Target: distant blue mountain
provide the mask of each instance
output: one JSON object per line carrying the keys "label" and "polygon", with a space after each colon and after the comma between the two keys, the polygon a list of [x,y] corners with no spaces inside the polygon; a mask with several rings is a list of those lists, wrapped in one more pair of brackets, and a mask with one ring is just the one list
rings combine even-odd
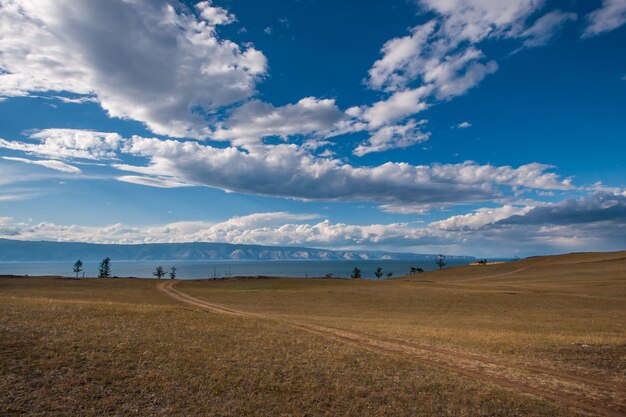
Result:
{"label": "distant blue mountain", "polygon": [[[377,251],[343,250],[330,250],[301,247],[268,246],[219,243],[166,243],[144,244],[98,244],[74,242],[27,241],[0,239],[0,261],[21,261],[25,262],[44,261],[74,261],[78,259],[85,261],[98,261],[106,257],[116,260],[132,261],[169,260],[358,260],[425,260],[432,259],[437,255],[406,253],[396,253]],[[448,259],[471,260],[475,258],[468,256],[449,256]]]}

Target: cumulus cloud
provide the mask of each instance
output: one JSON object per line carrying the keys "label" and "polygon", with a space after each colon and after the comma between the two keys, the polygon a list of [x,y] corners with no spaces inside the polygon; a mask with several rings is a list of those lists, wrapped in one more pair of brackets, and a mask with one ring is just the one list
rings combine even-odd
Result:
{"label": "cumulus cloud", "polygon": [[488,59],[478,45],[485,40],[505,38],[524,39],[524,47],[538,46],[547,43],[566,22],[575,19],[577,15],[556,10],[539,17],[529,28],[528,20],[543,7],[543,0],[520,1],[516,0],[488,1],[480,0],[417,0],[423,11],[434,13],[434,17],[425,23],[413,27],[406,36],[391,39],[383,45],[380,58],[370,68],[366,82],[370,88],[391,93],[391,97],[382,104],[399,101],[403,106],[387,106],[394,110],[386,113],[385,106],[371,106],[371,114],[366,120],[375,127],[395,121],[423,110],[429,106],[428,100],[447,100],[465,93],[498,69],[497,62]]}
{"label": "cumulus cloud", "polygon": [[459,253],[487,256],[510,256],[515,253],[558,252],[583,249],[612,250],[623,249],[623,237],[626,230],[626,196],[621,194],[597,193],[580,199],[550,204],[544,207],[522,207],[509,205],[495,208],[483,208],[426,225],[411,223],[398,223],[359,225],[333,222],[327,219],[321,220],[318,215],[283,212],[257,213],[236,217],[215,223],[199,221],[172,223],[140,227],[118,224],[103,226],[62,225],[46,222],[34,224],[13,221],[9,218],[0,218],[0,237],[27,240],[81,241],[99,243],[213,242],[276,245],[300,245],[330,248],[363,248],[402,247],[406,250],[429,252],[443,248],[452,248]]}
{"label": "cumulus cloud", "polygon": [[431,87],[419,87],[419,88],[403,91],[396,92],[388,98],[377,102],[370,106],[363,107],[359,108],[355,107],[347,110],[348,114],[363,120],[367,122],[367,126],[371,130],[404,118],[408,116],[422,111],[428,107],[425,99],[431,91]]}
{"label": "cumulus cloud", "polygon": [[124,1],[54,0],[0,0],[0,96],[11,97],[43,92],[66,92],[94,97],[111,116],[142,121],[155,133],[177,137],[204,137],[208,136],[207,119],[221,107],[242,101],[254,94],[256,82],[266,73],[266,57],[252,47],[242,48],[233,42],[218,38],[215,26],[232,22],[234,16],[204,0],[193,10],[175,1],[157,0]]}
{"label": "cumulus cloud", "polygon": [[499,224],[534,225],[569,225],[589,223],[608,222],[614,225],[619,224],[626,228],[626,195],[607,192],[598,192],[591,195],[578,199],[568,199],[550,206],[536,207],[528,211],[522,215],[514,215],[500,221]]}
{"label": "cumulus cloud", "polygon": [[212,5],[212,1],[202,1],[197,3],[195,7],[197,8],[203,18],[211,25],[219,25],[230,24],[236,20],[235,16],[231,14],[226,10],[220,7],[216,7]]}
{"label": "cumulus cloud", "polygon": [[[376,142],[389,137],[384,146],[367,146],[367,152],[379,152],[420,142],[415,135],[402,135],[400,121],[429,107],[428,99],[445,100],[464,93],[497,69],[497,63],[486,59],[476,43],[491,36],[525,36],[528,42],[543,42],[558,25],[557,15],[543,16],[523,35],[524,20],[542,5],[540,1],[518,2],[514,1],[486,2],[481,0],[436,2],[428,0],[419,2],[423,8],[436,13],[436,18],[412,29],[409,35],[390,40],[382,48],[382,56],[371,68],[367,82],[370,87],[388,92],[390,96],[368,106],[354,107],[343,113],[332,99],[304,98],[296,103],[279,107],[252,99],[257,82],[267,73],[266,57],[251,46],[242,47],[218,36],[216,27],[234,22],[235,16],[210,1],[202,1],[193,6],[186,6],[177,0],[115,0],[104,2],[57,0],[0,0],[0,97],[34,95],[43,92],[54,92],[56,97],[66,103],[97,101],[111,116],[142,121],[155,133],[175,137],[231,141],[236,146],[257,146],[263,138],[275,136],[285,139],[300,135],[324,137],[366,130]],[[365,149],[361,143],[354,153],[361,154]],[[417,80],[421,85],[410,85]]]}
{"label": "cumulus cloud", "polygon": [[492,251],[501,246],[525,253],[529,251],[536,253],[546,253],[576,250],[623,250],[624,240],[626,233],[626,196],[622,193],[598,192],[578,199],[571,199],[555,203],[544,203],[539,206],[517,206],[507,205],[496,208],[482,208],[468,214],[458,215],[430,224],[429,228],[444,231],[458,243],[471,242],[471,246],[479,251],[482,246]]}
{"label": "cumulus cloud", "polygon": [[370,136],[366,142],[361,144],[354,149],[353,154],[360,156],[374,152],[379,152],[391,149],[406,148],[425,141],[430,137],[430,133],[422,132],[419,127],[422,123],[411,119],[405,125],[395,125],[383,127]]}
{"label": "cumulus cloud", "polygon": [[614,30],[622,26],[626,21],[626,1],[622,0],[603,0],[602,7],[590,13],[586,16],[587,24],[583,37],[589,37],[598,35],[610,31]]}
{"label": "cumulus cloud", "polygon": [[443,17],[442,30],[446,37],[455,42],[468,41],[474,43],[478,42],[490,36],[511,36],[519,32],[520,28],[529,16],[540,9],[544,5],[544,0],[528,0],[524,1],[512,0],[487,1],[483,0],[417,0],[423,7],[436,12]]}
{"label": "cumulus cloud", "polygon": [[461,94],[478,83],[488,74],[497,70],[497,64],[493,61],[481,63],[485,55],[474,45],[490,37],[518,37],[527,18],[542,7],[542,1],[522,1],[513,0],[493,1],[475,0],[467,1],[455,0],[447,1],[421,0],[417,2],[425,9],[436,13],[436,17],[426,23],[412,28],[409,35],[388,41],[381,50],[383,55],[372,67],[369,72],[368,84],[371,88],[393,91],[404,89],[408,84],[421,77],[423,83],[431,84],[439,97],[446,98]]}
{"label": "cumulus cloud", "polygon": [[422,57],[427,53],[429,42],[435,32],[436,24],[434,20],[424,24],[412,28],[409,35],[398,38],[394,38],[386,42],[381,50],[383,57],[376,61],[369,71],[367,82],[371,88],[393,91],[397,90],[403,87],[422,73],[425,62]]}
{"label": "cumulus cloud", "polygon": [[279,107],[257,100],[253,100],[234,110],[227,120],[210,138],[220,140],[227,140],[236,145],[256,144],[261,139],[265,137],[277,136],[285,140],[291,135],[328,135],[333,130],[338,128],[341,121],[345,121],[347,117],[337,106],[334,99],[318,99],[311,96],[300,100],[296,103]]}
{"label": "cumulus cloud", "polygon": [[[327,152],[317,156],[313,153],[327,142],[269,145],[263,144],[247,149],[232,147],[219,148],[194,141],[164,140],[140,137],[122,138],[118,135],[99,132],[48,129],[30,135],[42,142],[37,144],[6,141],[0,142],[0,146],[40,156],[48,155],[67,160],[86,158],[97,159],[118,159],[111,166],[119,170],[140,175],[120,175],[117,180],[155,187],[204,186],[251,194],[311,200],[369,201],[383,203],[423,204],[479,201],[500,196],[514,189],[565,190],[574,188],[570,179],[563,179],[549,170],[553,167],[536,163],[524,165],[517,168],[506,166],[479,165],[475,163],[419,165],[389,162],[378,166],[366,167],[353,166]],[[381,137],[372,137],[358,152],[366,154],[370,147],[409,146],[415,141],[425,140],[428,136],[418,130],[422,122],[410,121],[405,125],[380,130]],[[123,163],[130,157],[138,157],[147,159],[146,165]]]}
{"label": "cumulus cloud", "polygon": [[[498,67],[495,61],[479,62],[485,56],[480,50],[472,46],[465,48],[457,49],[459,40],[451,40],[443,38],[443,34],[433,29],[437,26],[432,22],[413,28],[413,34],[402,38],[393,39],[385,44],[382,50],[384,57],[375,62],[369,72],[368,85],[373,88],[391,92],[403,91],[411,83],[416,80],[422,81],[422,87],[440,99],[446,99],[463,94],[472,87],[477,84],[487,75],[496,71]],[[420,43],[410,47],[406,45],[411,43]]]}
{"label": "cumulus cloud", "polygon": [[[219,223],[197,222],[179,222],[153,226],[137,227],[120,224],[99,227],[75,225],[62,225],[46,222],[33,224],[14,222],[9,218],[0,218],[0,237],[27,240],[80,241],[96,243],[153,243],[176,242],[223,242],[239,244],[300,245],[334,247],[364,246],[387,244],[410,245],[425,241],[431,233],[427,230],[412,228],[405,223],[362,225],[352,225],[341,223],[333,223],[327,220],[311,223],[306,222],[316,219],[317,215],[297,214],[286,212],[274,212],[270,213],[257,213],[245,216],[235,217]],[[429,241],[437,240],[434,235]]]}
{"label": "cumulus cloud", "polygon": [[497,71],[498,67],[496,61],[491,61],[484,63],[476,61],[483,57],[483,53],[473,48],[469,48],[456,54],[447,56],[434,68],[424,74],[423,78],[426,83],[430,83],[436,87],[436,97],[442,100],[465,94],[470,89],[480,83],[487,76]]}
{"label": "cumulus cloud", "polygon": [[133,137],[123,147],[124,153],[147,158],[149,163],[145,165],[113,164],[118,169],[148,176],[251,194],[312,200],[360,201],[418,203],[477,201],[500,195],[505,189],[518,188],[567,190],[573,188],[569,179],[562,180],[554,173],[546,171],[552,167],[535,163],[518,167],[481,165],[471,162],[459,164],[416,165],[389,162],[375,167],[355,167],[338,159],[317,157],[302,147],[292,144],[269,145],[257,147],[250,151],[244,151],[233,147],[217,148],[195,142],[186,142]]}
{"label": "cumulus cloud", "polygon": [[378,206],[380,210],[387,213],[402,214],[424,214],[432,210],[437,209],[443,209],[448,204],[426,203],[422,204],[418,203],[395,203],[391,204],[382,204]]}
{"label": "cumulus cloud", "polygon": [[15,150],[25,152],[32,155],[43,156],[65,159],[85,159],[92,160],[113,159],[117,158],[116,152],[122,141],[122,137],[116,133],[109,133],[86,130],[66,129],[46,129],[33,132],[27,137],[38,142],[30,143],[0,139],[0,148]]}
{"label": "cumulus cloud", "polygon": [[524,215],[533,208],[531,207],[517,207],[510,205],[493,208],[480,208],[471,213],[453,216],[443,220],[431,223],[430,226],[436,228],[444,230],[453,230],[476,229],[503,219],[509,218],[514,215]]}
{"label": "cumulus cloud", "polygon": [[[493,60],[489,60],[480,48],[481,42],[505,38],[525,40],[522,47],[531,47],[546,44],[566,22],[576,19],[576,14],[552,10],[529,24],[530,18],[544,6],[543,0],[520,1],[516,0],[487,1],[482,0],[416,0],[422,11],[434,14],[433,18],[410,29],[407,35],[391,39],[381,47],[381,56],[370,68],[365,83],[372,89],[388,93],[389,96],[371,105],[350,108],[345,112],[359,121],[353,124],[355,130],[367,130],[375,140],[391,137],[399,137],[398,126],[402,120],[425,110],[438,101],[448,100],[464,94],[498,69],[498,64]],[[376,152],[406,146],[407,140],[388,140],[384,146],[369,146],[359,145],[353,152],[358,155],[368,152]],[[463,128],[470,124],[457,126]]]}
{"label": "cumulus cloud", "polygon": [[472,126],[472,124],[466,121],[465,121],[456,125],[455,127],[459,129],[464,129],[468,128]]}

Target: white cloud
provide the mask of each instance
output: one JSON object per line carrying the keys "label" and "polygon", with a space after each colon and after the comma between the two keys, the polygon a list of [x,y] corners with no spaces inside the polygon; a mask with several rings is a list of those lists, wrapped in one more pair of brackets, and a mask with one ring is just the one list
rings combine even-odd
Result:
{"label": "white cloud", "polygon": [[352,108],[347,111],[348,114],[359,118],[367,122],[369,129],[374,129],[401,119],[424,110],[428,107],[427,103],[424,101],[432,89],[428,87],[419,87],[419,88],[403,91],[396,92],[387,99],[379,101],[368,107],[358,108]]}
{"label": "white cloud", "polygon": [[541,46],[547,44],[555,35],[567,22],[576,20],[578,16],[574,13],[568,13],[557,10],[546,14],[538,19],[536,21],[531,27],[522,32],[520,36],[526,38],[523,44],[524,47],[532,47]]}
{"label": "white cloud", "polygon": [[273,245],[306,246],[333,248],[401,248],[419,252],[446,251],[452,249],[456,252],[481,256],[511,256],[517,253],[550,253],[574,250],[623,250],[623,237],[626,230],[626,194],[597,193],[580,199],[550,204],[544,207],[516,207],[509,205],[496,208],[483,208],[423,226],[412,223],[398,223],[359,225],[319,220],[317,215],[282,212],[260,213],[237,217],[214,223],[200,221],[172,223],[140,227],[118,224],[103,226],[60,225],[47,222],[31,224],[0,217],[0,237],[25,240],[80,241],[100,243],[214,242]]}
{"label": "white cloud", "polygon": [[582,37],[589,37],[599,35],[599,34],[614,30],[622,26],[626,21],[626,1],[622,0],[603,0],[602,7],[588,14],[586,17],[588,24]]}
{"label": "white cloud", "polygon": [[41,166],[58,171],[69,173],[78,173],[82,171],[79,168],[59,161],[53,160],[33,160],[24,158],[12,157],[3,156],[2,159],[10,161],[20,162],[28,164],[37,165]]}
{"label": "white cloud", "polygon": [[336,152],[333,151],[329,149],[326,149],[320,153],[319,156],[322,157],[332,157],[337,155]]}
{"label": "white cloud", "polygon": [[142,176],[126,175],[114,177],[119,181],[140,185],[159,188],[176,188],[183,187],[192,186],[193,184],[186,183],[168,178],[148,177]]}
{"label": "white cloud", "polygon": [[311,96],[300,100],[296,103],[279,107],[275,107],[268,103],[253,100],[234,110],[228,119],[210,138],[220,140],[227,140],[236,145],[256,144],[264,137],[278,136],[285,140],[291,135],[323,135],[328,134],[334,129],[338,127],[338,123],[346,119],[346,115],[339,109],[333,99],[318,99]]}
{"label": "white cloud", "polygon": [[425,133],[421,131],[419,127],[422,123],[410,119],[405,125],[393,125],[384,127],[376,131],[366,142],[361,144],[354,149],[353,154],[360,156],[374,152],[379,152],[391,149],[406,148],[428,140],[430,133]]}
{"label": "white cloud", "polygon": [[[40,196],[42,193],[38,190],[31,190],[13,189],[7,192],[0,190],[0,202],[19,201],[31,199]],[[0,216],[0,229],[2,225],[2,219]],[[7,217],[3,219],[8,219]]]}
{"label": "white cloud", "polygon": [[[317,157],[313,152],[328,142],[268,145],[261,144],[244,150],[233,147],[219,148],[192,141],[163,140],[135,136],[127,140],[118,135],[99,132],[49,129],[35,133],[31,137],[43,141],[39,144],[3,141],[0,145],[36,155],[48,155],[70,160],[77,158],[105,158],[122,160],[130,156],[147,158],[148,165],[133,165],[123,162],[111,164],[116,169],[137,174],[117,176],[119,180],[148,186],[169,187],[200,185],[251,194],[313,200],[368,201],[383,203],[422,204],[480,201],[498,196],[513,189],[564,190],[573,188],[570,179],[561,179],[554,173],[546,172],[553,167],[535,163],[514,168],[506,166],[498,167],[467,162],[460,164],[415,165],[389,162],[375,167],[355,167],[327,152]],[[381,137],[374,137],[358,151],[363,154],[369,151],[368,147],[378,148],[410,146],[414,141],[424,140],[427,136],[419,131],[420,122],[412,121],[403,126],[393,126],[379,130]]]}
{"label": "white cloud", "polygon": [[454,216],[429,225],[429,229],[446,231],[446,237],[462,245],[468,245],[475,251],[485,253],[493,257],[502,247],[509,251],[509,255],[516,252],[525,253],[551,253],[575,250],[622,250],[626,231],[626,195],[618,193],[598,192],[575,199],[571,199],[553,203],[542,203],[536,207],[531,206],[517,207],[509,205],[497,208],[483,208],[467,214]]}
{"label": "white cloud", "polygon": [[54,96],[50,98],[56,99],[66,104],[77,104],[92,103],[96,103],[99,101],[94,97],[86,96],[76,97]]}
{"label": "white cloud", "polygon": [[464,129],[468,128],[472,126],[472,124],[466,121],[464,121],[455,126],[456,128],[460,129]]}
{"label": "white cloud", "polygon": [[[528,19],[543,7],[543,0],[520,1],[516,0],[416,0],[424,12],[432,12],[436,15],[425,23],[413,27],[406,36],[394,38],[386,42],[381,49],[381,58],[374,62],[365,81],[370,88],[388,93],[391,95],[371,105],[350,108],[345,112],[357,120],[353,124],[353,131],[368,130],[374,141],[381,142],[382,146],[359,145],[353,152],[357,155],[407,146],[406,135],[399,134],[399,121],[430,108],[436,100],[448,100],[464,94],[498,69],[498,63],[488,59],[478,46],[482,41],[504,38],[525,39],[524,47],[544,45],[567,22],[576,18],[575,14],[552,11],[536,19],[533,25],[527,28]],[[470,127],[462,124],[459,128]],[[391,137],[396,140],[384,140]]]}
{"label": "white cloud", "polygon": [[145,167],[126,164],[113,164],[118,169],[161,179],[169,179],[187,184],[194,184],[251,194],[312,200],[328,200],[421,203],[475,201],[493,197],[512,187],[565,190],[573,188],[569,179],[562,180],[556,174],[545,171],[552,167],[535,163],[518,167],[479,165],[472,162],[457,164],[414,165],[390,162],[374,167],[355,167],[337,159],[316,157],[304,148],[293,144],[265,145],[245,151],[234,148],[217,148],[197,143],[132,137],[123,148],[124,153],[147,158],[149,162]]}
{"label": "white cloud", "polygon": [[436,23],[434,20],[422,25],[417,26],[411,29],[410,35],[398,38],[394,38],[386,42],[381,50],[383,57],[377,60],[369,71],[368,85],[372,88],[382,90],[395,91],[403,87],[410,81],[416,78],[422,73],[428,59],[422,59],[427,53],[429,42],[435,31]]}
{"label": "white cloud", "polygon": [[136,227],[117,224],[102,227],[73,225],[60,225],[47,222],[33,224],[13,222],[10,218],[0,218],[0,237],[27,240],[77,241],[97,243],[153,243],[176,242],[224,242],[237,244],[300,245],[333,247],[362,246],[388,244],[397,244],[404,245],[417,243],[427,238],[430,232],[426,230],[408,227],[406,223],[362,225],[351,225],[340,223],[333,223],[327,220],[311,224],[305,222],[316,219],[316,215],[275,212],[271,213],[257,213],[247,216],[235,217],[219,223],[197,222],[180,222],[142,227]]}
{"label": "white cloud", "polygon": [[224,222],[218,223],[213,226],[217,229],[237,229],[255,227],[267,227],[279,225],[283,225],[286,222],[302,222],[304,221],[318,219],[320,216],[316,214],[300,214],[281,211],[282,212],[271,212],[255,213],[247,215],[233,217]]}
{"label": "white cloud", "polygon": [[[210,1],[202,1],[189,8],[175,0],[113,0],[106,2],[59,0],[0,0],[0,50],[6,51],[0,57],[0,96],[33,95],[40,92],[70,92],[72,97],[54,96],[67,103],[98,101],[111,116],[143,121],[154,133],[176,137],[226,140],[237,146],[256,146],[264,137],[277,136],[286,139],[297,134],[324,137],[367,130],[374,141],[386,142],[384,146],[367,146],[367,152],[377,152],[420,142],[414,134],[411,141],[399,131],[410,123],[397,123],[429,107],[428,99],[445,100],[464,93],[497,69],[497,63],[486,59],[476,43],[489,37],[504,36],[525,36],[528,42],[538,42],[540,35],[557,26],[539,23],[550,19],[538,20],[533,29],[522,35],[525,19],[542,5],[541,1],[420,1],[422,7],[436,13],[436,18],[412,29],[409,35],[391,40],[382,47],[382,56],[372,67],[367,81],[371,87],[393,93],[370,106],[354,107],[343,113],[333,100],[308,97],[293,104],[277,107],[257,100],[247,101],[254,95],[256,83],[267,73],[266,57],[249,44],[245,48],[217,36],[216,26],[235,22],[235,16]],[[224,119],[223,109],[234,104],[234,110]],[[354,152],[358,154],[365,150],[362,145]],[[417,80],[421,85],[411,86]]]}
{"label": "white cloud", "polygon": [[[4,191],[10,192],[11,187],[18,183],[39,181],[40,180],[50,178],[50,173],[44,174],[40,172],[34,172],[34,170],[29,168],[22,164],[9,163],[3,162],[5,159],[0,158],[0,188]],[[55,176],[62,176],[62,174],[58,174]]]}
{"label": "white cloud", "polygon": [[485,40],[505,38],[525,39],[525,47],[544,45],[567,21],[575,19],[575,14],[552,11],[542,16],[527,29],[528,19],[543,7],[543,0],[520,1],[516,0],[417,0],[418,4],[426,11],[435,13],[435,17],[425,23],[413,27],[408,35],[392,39],[385,43],[381,50],[382,57],[375,62],[368,72],[367,84],[370,88],[394,94],[388,100],[384,100],[371,107],[368,114],[357,114],[370,123],[370,128],[397,121],[427,108],[429,99],[446,100],[464,94],[498,69],[497,62],[487,59],[478,45]]}
{"label": "white cloud", "polygon": [[212,1],[202,1],[194,5],[198,10],[203,18],[211,25],[219,25],[230,24],[236,20],[235,16],[231,14],[226,10],[220,7],[216,7],[212,6]]}
{"label": "white cloud", "polygon": [[435,96],[439,99],[448,99],[463,94],[479,83],[488,75],[494,73],[498,68],[496,61],[491,61],[483,63],[477,61],[483,57],[483,53],[475,48],[468,48],[458,53],[449,55],[442,59],[437,65],[430,68],[423,74],[423,80],[436,88]]}
{"label": "white cloud", "polygon": [[369,72],[368,85],[373,88],[390,92],[404,91],[414,81],[420,81],[425,93],[434,95],[441,100],[464,94],[469,89],[477,84],[487,75],[496,71],[498,67],[494,61],[483,63],[478,61],[484,58],[484,54],[478,49],[471,45],[464,48],[457,49],[460,40],[447,38],[446,34],[442,33],[442,28],[435,30],[437,26],[432,22],[413,28],[412,34],[402,38],[393,39],[385,44],[382,50],[384,56],[374,63]]}
{"label": "white cloud", "polygon": [[369,73],[368,83],[372,88],[393,91],[403,89],[414,80],[421,78],[423,83],[432,83],[440,97],[447,97],[462,94],[481,80],[486,75],[497,70],[496,62],[478,63],[484,54],[473,46],[489,37],[517,37],[522,31],[527,18],[542,7],[544,1],[534,0],[525,1],[511,0],[490,1],[482,0],[419,0],[418,2],[424,9],[436,12],[436,17],[424,24],[414,27],[409,35],[388,41],[382,48],[382,58],[375,62]]}
{"label": "white cloud", "polygon": [[200,16],[175,1],[176,9],[165,0],[103,1],[77,0],[0,0],[0,96],[9,97],[51,91],[94,96],[111,116],[142,121],[155,133],[179,137],[204,137],[208,136],[207,119],[220,107],[244,100],[254,94],[256,82],[266,73],[266,57],[251,46],[244,50],[231,41],[218,39],[214,25],[229,23],[234,18],[221,8],[212,7],[207,1],[196,6]]}
{"label": "white cloud", "polygon": [[499,224],[532,225],[559,225],[570,226],[576,224],[584,224],[602,222],[610,222],[614,224],[619,224],[626,228],[626,195],[617,193],[601,191],[578,199],[569,199],[546,206],[536,207],[522,215],[518,214],[502,220]]}
{"label": "white cloud", "polygon": [[523,25],[527,18],[543,6],[543,0],[455,0],[417,0],[422,6],[436,12],[443,17],[443,32],[450,38],[457,42],[466,41],[474,43],[478,42],[489,36],[510,36],[519,31],[519,27]]}
{"label": "white cloud", "polygon": [[424,214],[430,211],[435,209],[439,209],[443,210],[448,204],[435,203],[431,204],[428,203],[424,204],[398,203],[394,203],[392,204],[382,204],[378,206],[380,210],[387,213],[402,214],[406,215],[413,214]]}
{"label": "white cloud", "polygon": [[436,228],[444,230],[453,230],[476,229],[495,222],[501,220],[505,219],[514,215],[524,215],[533,208],[528,206],[524,207],[517,207],[510,205],[494,208],[480,208],[471,213],[453,216],[444,220],[431,223],[430,226]]}
{"label": "white cloud", "polygon": [[45,129],[29,134],[29,139],[36,140],[41,143],[29,143],[0,139],[0,148],[22,151],[32,155],[52,157],[63,159],[87,159],[91,160],[116,159],[116,152],[122,141],[122,137],[116,133],[108,133],[85,130],[69,129]]}
{"label": "white cloud", "polygon": [[429,107],[425,100],[433,88],[429,86],[407,90],[395,92],[389,97],[375,103],[370,106],[352,107],[346,110],[345,114],[354,119],[339,123],[336,133],[347,133],[367,130],[370,136],[367,142],[359,144],[352,152],[356,155],[361,156],[367,153],[380,152],[397,148],[405,148],[424,141],[431,135],[427,132],[422,132],[416,128],[415,120],[410,120],[402,124],[395,123],[411,115],[418,113]]}

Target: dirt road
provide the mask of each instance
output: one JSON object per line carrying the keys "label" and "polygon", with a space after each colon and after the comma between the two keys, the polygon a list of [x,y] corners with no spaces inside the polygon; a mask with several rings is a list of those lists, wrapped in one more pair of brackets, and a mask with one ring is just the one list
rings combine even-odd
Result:
{"label": "dirt road", "polygon": [[619,417],[626,416],[626,386],[624,380],[608,380],[602,376],[557,369],[544,364],[504,357],[471,353],[445,347],[422,344],[381,336],[286,319],[275,315],[246,312],[211,303],[184,293],[176,288],[177,280],[159,281],[157,287],[160,291],[181,302],[209,312],[270,321],[289,326],[379,352],[395,355],[429,366],[441,368],[470,378],[555,402],[581,412],[602,416]]}

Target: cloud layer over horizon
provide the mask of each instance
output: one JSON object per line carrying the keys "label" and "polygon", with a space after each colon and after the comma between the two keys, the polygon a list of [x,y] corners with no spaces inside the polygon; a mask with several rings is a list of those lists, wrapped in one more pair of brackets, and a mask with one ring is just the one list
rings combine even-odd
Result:
{"label": "cloud layer over horizon", "polygon": [[621,242],[626,231],[626,193],[597,192],[589,196],[540,207],[507,205],[501,207],[476,209],[473,213],[423,225],[404,223],[357,225],[334,223],[315,214],[298,214],[286,212],[257,213],[234,217],[222,222],[212,223],[198,221],[172,223],[142,227],[129,226],[120,223],[106,226],[61,225],[50,223],[29,224],[15,221],[6,217],[0,217],[0,238],[27,240],[75,241],[95,243],[120,243],[124,244],[202,242],[219,242],[245,244],[308,246],[340,249],[366,249],[379,248],[407,251],[423,247],[443,246],[452,254],[463,255],[464,244],[471,239],[474,253],[504,256],[502,251],[489,249],[493,244],[504,245],[514,239],[519,246],[508,252],[509,256],[534,248],[553,253],[564,250],[577,250],[591,243],[604,245],[607,249]]}

